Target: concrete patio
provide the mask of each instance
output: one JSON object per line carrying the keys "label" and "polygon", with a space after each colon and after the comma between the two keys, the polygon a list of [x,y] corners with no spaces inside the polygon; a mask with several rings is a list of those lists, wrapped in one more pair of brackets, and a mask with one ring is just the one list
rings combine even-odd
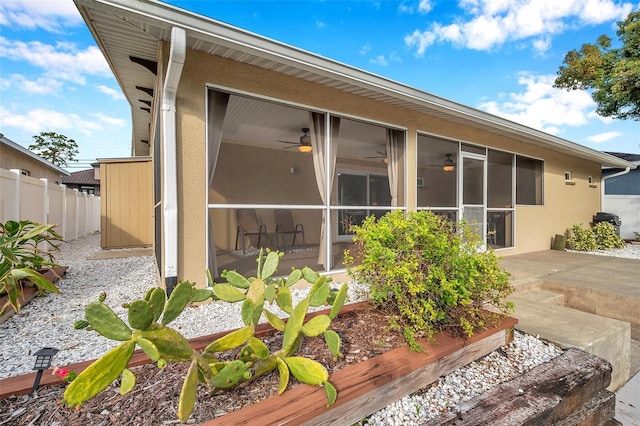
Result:
{"label": "concrete patio", "polygon": [[562,347],[577,347],[608,360],[613,366],[612,380],[609,390],[617,392],[617,418],[625,424],[640,424],[640,398],[635,391],[640,387],[640,278],[640,260],[550,250],[506,257],[500,262],[513,276],[513,283],[516,289],[512,299],[516,305],[516,311],[513,316],[519,319],[518,329],[558,344]]}

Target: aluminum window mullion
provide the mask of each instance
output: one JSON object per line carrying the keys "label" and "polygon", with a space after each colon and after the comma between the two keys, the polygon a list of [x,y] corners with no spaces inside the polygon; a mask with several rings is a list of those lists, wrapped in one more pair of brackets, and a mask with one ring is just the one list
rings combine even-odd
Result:
{"label": "aluminum window mullion", "polygon": [[325,216],[325,261],[324,268],[325,272],[330,272],[333,266],[332,264],[333,260],[331,250],[333,242],[333,234],[331,224],[331,211],[330,207],[331,203],[331,185],[333,181],[334,170],[333,169],[334,166],[331,161],[332,151],[331,116],[328,112],[325,112],[325,171],[325,204],[324,202]]}

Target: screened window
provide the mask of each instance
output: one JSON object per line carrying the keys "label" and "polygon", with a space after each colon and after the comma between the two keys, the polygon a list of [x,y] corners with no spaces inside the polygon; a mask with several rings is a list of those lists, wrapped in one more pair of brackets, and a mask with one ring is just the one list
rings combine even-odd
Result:
{"label": "screened window", "polygon": [[487,187],[488,205],[489,208],[509,208],[513,207],[513,154],[506,153],[493,150],[489,150],[488,155]]}
{"label": "screened window", "polygon": [[446,208],[458,208],[457,174],[458,142],[451,141],[423,135],[418,135],[417,188],[417,204],[419,208],[429,208],[433,209]]}
{"label": "screened window", "polygon": [[213,90],[208,93],[208,245],[209,269],[215,278],[225,270],[236,270],[245,275],[256,275],[256,258],[261,249],[267,248],[287,253],[280,262],[280,271],[307,266],[319,271],[343,268],[343,256],[353,237],[348,234],[349,224],[358,224],[368,215],[381,215],[393,208],[404,207],[404,157],[405,131],[271,101]]}
{"label": "screened window", "polygon": [[543,205],[543,161],[521,156],[516,156],[516,203],[523,205]]}
{"label": "screened window", "polygon": [[361,224],[367,216],[372,215],[376,217],[380,217],[390,210],[387,209],[383,210],[372,210],[361,206],[391,206],[391,196],[389,188],[389,181],[387,176],[362,174],[338,173],[338,204],[342,206],[359,206],[362,208],[351,209],[340,209],[338,212],[338,236],[352,235],[351,226]]}

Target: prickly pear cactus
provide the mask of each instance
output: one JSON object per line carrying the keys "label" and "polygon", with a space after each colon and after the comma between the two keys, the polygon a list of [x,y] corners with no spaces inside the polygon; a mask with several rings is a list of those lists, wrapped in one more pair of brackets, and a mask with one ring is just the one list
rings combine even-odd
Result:
{"label": "prickly pear cactus", "polygon": [[[281,254],[277,252],[268,252],[265,257],[261,251],[258,261],[258,277],[246,278],[234,271],[222,273],[227,283],[216,284],[209,280],[213,293],[217,298],[231,303],[242,302],[241,314],[245,327],[221,338],[206,347],[204,353],[215,358],[214,352],[243,347],[239,355],[240,361],[247,363],[252,374],[248,377],[241,377],[240,381],[249,380],[277,369],[280,376],[279,394],[285,391],[291,374],[301,382],[313,385],[324,385],[328,399],[328,406],[333,404],[337,396],[335,389],[328,380],[328,374],[326,368],[318,362],[307,358],[293,356],[300,346],[303,337],[323,336],[335,360],[340,356],[340,336],[328,328],[344,304],[347,297],[347,287],[345,283],[339,290],[331,290],[329,278],[320,276],[308,267],[293,270],[287,278],[274,279],[272,275],[276,272]],[[270,354],[266,348],[258,350],[248,342],[258,340],[253,337],[254,330],[263,313],[268,322],[276,329],[284,332],[282,349]],[[293,305],[290,287],[302,279],[312,285],[306,298]],[[305,323],[305,317],[309,306],[333,305],[329,315],[318,315]],[[265,301],[270,305],[275,304],[290,316],[286,323],[272,312],[265,308]]]}
{"label": "prickly pear cactus", "polygon": [[[278,393],[285,392],[291,375],[303,383],[324,386],[328,400],[327,408],[337,399],[337,392],[329,381],[327,369],[317,361],[295,355],[304,337],[323,336],[335,360],[341,355],[339,334],[328,328],[347,299],[347,284],[336,290],[331,290],[328,277],[318,276],[311,268],[295,269],[285,278],[273,278],[278,266],[281,254],[276,252],[259,253],[257,277],[246,278],[234,271],[222,273],[227,283],[214,283],[208,273],[210,288],[196,289],[194,283],[182,282],[177,285],[168,299],[162,288],[149,289],[143,299],[133,301],[122,306],[128,309],[128,326],[105,302],[106,294],[102,293],[98,301],[92,302],[85,308],[85,319],[76,322],[75,327],[95,331],[105,337],[123,342],[96,361],[80,374],[65,391],[64,400],[69,406],[78,406],[98,394],[121,376],[121,394],[130,391],[135,385],[135,375],[126,368],[136,345],[161,368],[169,361],[191,363],[184,381],[178,407],[179,421],[186,422],[192,413],[199,383],[218,389],[226,389],[276,370],[281,378]],[[242,302],[241,316],[245,326],[231,332],[212,342],[201,352],[194,350],[184,336],[168,326],[191,302],[203,302],[208,299],[219,300],[231,303]],[[263,316],[276,329],[284,332],[282,348],[272,353],[264,342],[255,337],[255,328]],[[307,281],[311,286],[308,296],[294,306],[290,287],[301,280]],[[319,315],[304,323],[309,306],[332,305],[329,315]],[[276,315],[265,308],[265,304],[275,304],[291,316],[286,323]],[[239,350],[235,361],[219,361],[219,352]]]}

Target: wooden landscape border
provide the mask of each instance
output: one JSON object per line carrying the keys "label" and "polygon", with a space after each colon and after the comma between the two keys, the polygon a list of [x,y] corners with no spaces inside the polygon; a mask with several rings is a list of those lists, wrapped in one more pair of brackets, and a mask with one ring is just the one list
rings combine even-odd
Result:
{"label": "wooden landscape border", "polygon": [[[513,340],[513,330],[518,319],[508,317],[503,319],[495,326],[479,332],[469,339],[455,338],[446,333],[436,334],[434,342],[420,341],[426,352],[411,352],[406,345],[335,372],[328,378],[338,391],[338,399],[331,408],[326,408],[327,398],[323,387],[303,384],[277,395],[204,423],[209,426],[263,424],[293,425],[306,424],[311,425],[352,424],[395,401],[432,383],[440,377],[484,356]],[[0,380],[0,398],[30,393],[36,372]],[[218,333],[189,340],[194,349],[201,350],[213,341],[230,331]],[[130,368],[152,362],[142,351],[136,350],[128,366]],[[370,306],[367,302],[344,305],[341,314],[366,309]],[[41,386],[63,384],[63,380],[51,374],[43,374]],[[267,323],[256,326],[256,336],[260,337],[276,331]],[[91,360],[65,366],[79,374],[95,360]],[[307,318],[328,313],[328,309],[308,314]]]}
{"label": "wooden landscape border", "polygon": [[518,319],[508,317],[501,320],[495,327],[479,332],[469,339],[455,338],[446,333],[439,333],[432,344],[421,340],[426,352],[411,352],[406,345],[356,364],[348,366],[330,375],[329,379],[338,391],[337,402],[330,408],[326,408],[327,399],[323,386],[312,387],[304,384],[267,399],[201,424],[208,426],[233,425],[339,425],[352,424],[397,400],[434,382],[439,378],[486,355],[513,340],[513,330]]}
{"label": "wooden landscape border", "polygon": [[[68,268],[67,266],[57,266],[40,273],[52,283],[54,283],[63,276]],[[33,284],[25,284],[23,287],[23,295],[18,299],[21,306],[25,305],[35,297],[38,293],[38,288]],[[4,323],[7,320],[16,313],[15,312],[12,307],[8,307],[2,315],[0,315],[0,324]],[[5,305],[8,299],[8,295],[0,296],[0,308]]]}

